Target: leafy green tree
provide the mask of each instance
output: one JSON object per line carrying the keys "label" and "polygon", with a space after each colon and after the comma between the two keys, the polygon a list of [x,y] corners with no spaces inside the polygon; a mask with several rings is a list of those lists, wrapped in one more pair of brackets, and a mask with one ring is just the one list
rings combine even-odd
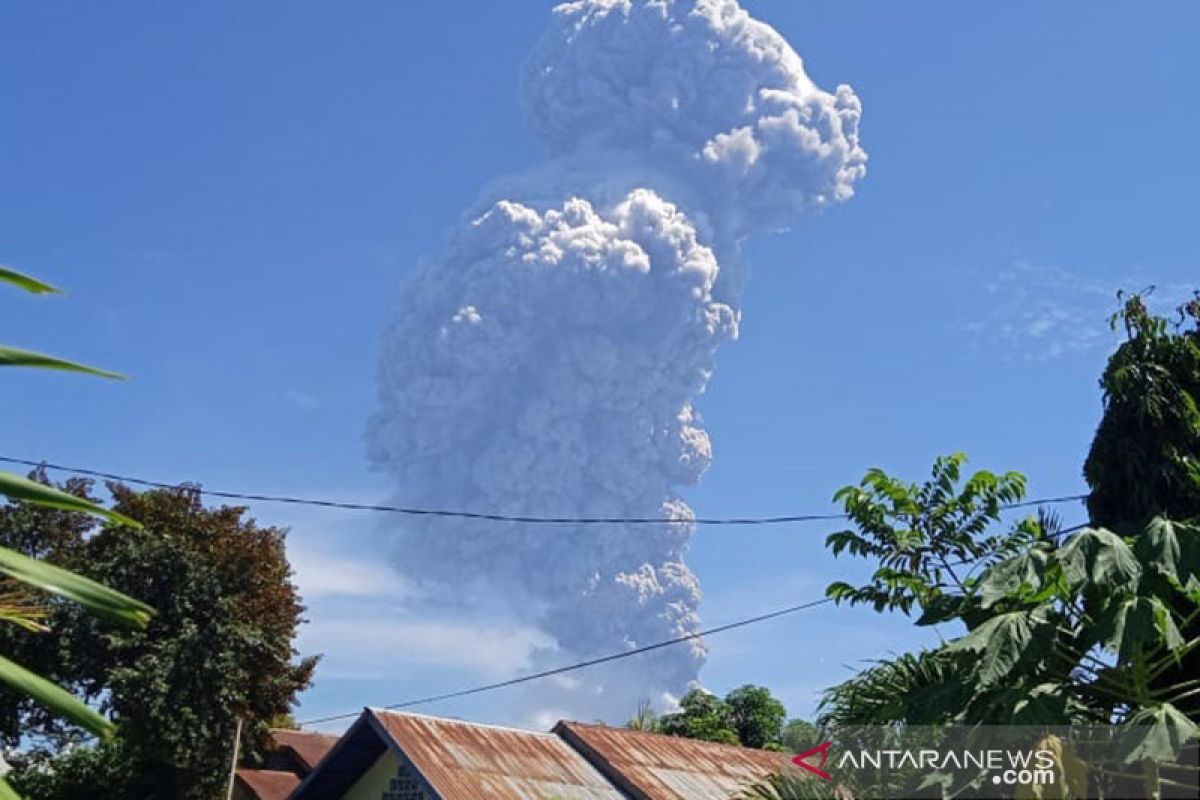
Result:
{"label": "leafy green tree", "polygon": [[[1023,521],[1005,535],[986,534],[998,516],[986,507],[983,525],[965,525],[963,516],[935,535],[906,520],[942,516],[938,496],[921,497],[918,489],[873,470],[862,484],[839,493],[858,529],[830,535],[829,547],[878,560],[879,566],[868,585],[857,587],[838,582],[827,591],[838,600],[873,603],[877,610],[921,608],[919,625],[953,621],[967,627],[966,635],[941,647],[882,661],[826,693],[821,711],[824,724],[1011,723],[1041,725],[1087,722],[1126,723],[1120,763],[1101,768],[1102,779],[1141,772],[1145,796],[1160,796],[1159,764],[1177,758],[1180,745],[1196,735],[1200,701],[1200,485],[1200,331],[1200,296],[1181,307],[1178,326],[1149,314],[1141,297],[1134,295],[1113,319],[1123,323],[1129,339],[1114,353],[1103,376],[1105,412],[1085,465],[1091,523],[1080,530],[1061,531],[1045,517]],[[939,459],[931,484],[943,483],[945,461]],[[955,493],[943,486],[942,500]]]}
{"label": "leafy green tree", "polygon": [[1025,495],[1026,479],[1016,471],[998,475],[984,470],[975,473],[958,489],[966,456],[960,453],[936,459],[930,479],[921,484],[906,483],[874,467],[857,486],[842,487],[835,495],[856,527],[836,532],[827,537],[827,545],[835,556],[845,552],[879,562],[869,584],[858,587],[839,581],[828,587],[827,596],[852,604],[869,603],[878,611],[896,609],[908,613],[913,606],[937,608],[945,590],[962,591],[968,583],[967,565],[1002,556],[1036,533],[1031,526],[1008,536],[989,532],[1004,505],[1017,502]]}
{"label": "leafy green tree", "polygon": [[785,750],[794,754],[803,752],[818,744],[819,729],[814,723],[801,719],[790,719],[783,727],[781,735],[781,741]]}
{"label": "leafy green tree", "polygon": [[[91,577],[151,600],[159,612],[145,630],[120,630],[63,605],[51,616],[58,672],[87,697],[98,702],[120,722],[120,736],[109,746],[88,754],[52,759],[48,768],[31,765],[19,776],[33,800],[69,796],[69,786],[94,783],[93,773],[118,781],[94,795],[119,800],[158,798],[209,800],[222,795],[238,719],[244,722],[244,751],[251,752],[265,741],[268,725],[290,710],[297,692],[309,685],[316,658],[296,660],[292,642],[303,613],[284,553],[284,530],[257,525],[241,508],[204,508],[198,490],[186,488],[139,493],[118,485],[110,485],[116,511],[142,523],[138,530],[108,524],[67,548],[69,565]],[[0,539],[8,534],[0,517]],[[42,731],[53,740],[55,729]],[[111,761],[101,769],[96,761]]]}
{"label": "leafy green tree", "polygon": [[658,732],[670,735],[735,745],[740,743],[731,721],[728,707],[722,699],[700,688],[690,690],[681,700],[679,711],[664,715],[658,719]]}
{"label": "leafy green tree", "polygon": [[53,759],[38,757],[24,767],[16,778],[17,788],[30,800],[93,800],[98,797],[112,797],[121,798],[121,794],[107,794],[113,790],[126,791],[122,787],[133,787],[137,781],[137,767],[121,745],[110,740],[91,746],[79,747]]}
{"label": "leafy green tree", "polygon": [[723,699],[702,689],[692,689],[681,699],[679,711],[646,720],[641,713],[627,726],[671,735],[762,749],[784,749],[782,737],[786,711],[782,703],[771,695],[767,688],[748,684],[730,691]]}
{"label": "leafy green tree", "polygon": [[[942,570],[926,559],[895,580],[906,592],[883,602],[907,611],[910,596],[923,610],[918,625],[954,621],[968,628],[964,636],[938,648],[882,662],[827,692],[821,711],[824,724],[995,724],[1050,725],[1121,722],[1130,724],[1122,766],[1146,770],[1148,795],[1157,791],[1157,765],[1178,758],[1179,745],[1196,734],[1196,726],[1179,708],[1180,702],[1200,692],[1198,680],[1159,681],[1200,643],[1200,638],[1185,639],[1180,631],[1200,616],[1200,528],[1157,517],[1126,538],[1101,527],[1078,530],[1061,544],[1034,521],[1026,521],[1014,537],[1021,547],[1015,554],[1009,542],[997,542],[980,577],[963,576],[946,586]],[[855,599],[874,584],[849,592],[840,585],[830,586],[830,595]],[[869,519],[886,516],[894,498],[888,498]]]}
{"label": "leafy green tree", "polygon": [[761,749],[771,747],[780,747],[783,726],[786,716],[786,710],[783,704],[771,695],[768,689],[762,686],[744,685],[728,693],[724,701],[729,722],[739,742],[744,746]]}
{"label": "leafy green tree", "polygon": [[[43,633],[46,629],[42,622],[47,613],[25,587],[34,587],[51,595],[67,599],[94,613],[126,626],[145,626],[152,613],[151,607],[104,586],[11,549],[0,548],[0,573],[8,578],[0,584],[0,619],[32,633]],[[63,718],[102,738],[112,736],[113,724],[50,680],[7,658],[0,656],[0,682],[40,705],[45,711]],[[103,517],[119,524],[134,525],[132,521],[91,502],[4,471],[0,471],[0,495],[44,507],[66,509]],[[0,367],[25,367],[71,371],[111,378],[122,377],[113,373],[28,350],[0,344]],[[0,265],[0,282],[34,294],[54,294],[58,289],[24,274]],[[4,777],[0,775],[0,800],[18,797]]]}
{"label": "leafy green tree", "polygon": [[1111,357],[1100,381],[1104,396],[1104,413],[1083,469],[1091,491],[1087,504],[1092,522],[1114,529],[1143,524],[1154,514],[1177,520],[1200,519],[1200,326],[1200,294],[1179,308],[1179,325],[1173,328],[1167,320],[1150,314],[1141,295],[1132,295],[1111,323],[1124,326],[1128,338]]}
{"label": "leafy green tree", "polygon": [[[1087,502],[1092,521],[1116,530],[1139,530],[1151,516],[1161,514],[1170,519],[1200,523],[1200,292],[1190,301],[1179,307],[1176,325],[1149,313],[1141,295],[1130,296],[1111,324],[1123,326],[1128,338],[1111,357],[1100,381],[1104,392],[1104,412],[1083,471],[1092,490]],[[1192,650],[1173,668],[1159,677],[1164,687],[1200,673],[1200,651]],[[1194,721],[1200,721],[1200,694],[1183,699],[1179,708]],[[1180,631],[1186,641],[1200,636],[1200,619],[1190,619]],[[1173,611],[1183,611],[1185,607],[1173,602]]]}

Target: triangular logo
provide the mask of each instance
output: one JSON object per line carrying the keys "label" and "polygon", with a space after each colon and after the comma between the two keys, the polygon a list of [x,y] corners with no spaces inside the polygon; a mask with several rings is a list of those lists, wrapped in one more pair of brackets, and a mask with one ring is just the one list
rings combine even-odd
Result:
{"label": "triangular logo", "polygon": [[[823,770],[828,754],[828,750],[831,745],[831,741],[827,741],[802,753],[798,754],[792,759],[792,763],[826,780],[831,780],[831,775]],[[820,753],[820,762],[819,767],[808,763],[805,759]]]}

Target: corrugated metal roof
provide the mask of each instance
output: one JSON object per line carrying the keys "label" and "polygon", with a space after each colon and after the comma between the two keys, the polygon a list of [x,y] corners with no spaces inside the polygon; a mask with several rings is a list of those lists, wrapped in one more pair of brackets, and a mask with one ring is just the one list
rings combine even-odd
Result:
{"label": "corrugated metal roof", "polygon": [[373,714],[417,770],[444,800],[543,800],[549,796],[566,800],[628,800],[601,773],[557,735],[424,716],[372,710]]}
{"label": "corrugated metal roof", "polygon": [[336,735],[315,733],[289,729],[271,729],[270,734],[274,743],[277,748],[289,750],[295,757],[303,769],[304,774],[312,770],[316,765],[334,746],[340,737]]}
{"label": "corrugated metal roof", "polygon": [[783,769],[792,769],[789,756],[785,754],[611,727],[564,721],[557,724],[554,731],[581,753],[617,785],[639,800],[726,800],[749,785]]}
{"label": "corrugated metal roof", "polygon": [[256,800],[285,800],[300,783],[300,778],[295,773],[279,771],[243,769],[237,769],[236,778],[243,788]]}

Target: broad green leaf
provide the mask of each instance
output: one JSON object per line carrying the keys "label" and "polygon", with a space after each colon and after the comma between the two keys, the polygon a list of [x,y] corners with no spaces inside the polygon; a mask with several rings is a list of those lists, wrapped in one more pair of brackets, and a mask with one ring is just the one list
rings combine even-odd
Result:
{"label": "broad green leaf", "polygon": [[1161,646],[1173,650],[1183,646],[1184,641],[1168,608],[1156,597],[1130,597],[1120,602],[1102,617],[1099,633],[1104,644],[1118,655],[1120,661],[1127,662],[1140,650],[1154,650]]}
{"label": "broad green leaf", "polygon": [[1028,654],[1032,654],[1035,649],[1035,635],[1040,633],[1047,627],[1045,613],[1042,609],[1015,611],[1000,614],[984,622],[965,636],[944,647],[944,652],[970,652],[979,654],[979,677],[983,685],[989,685],[1003,679]]}
{"label": "broad green leaf", "polygon": [[1148,758],[1161,764],[1175,761],[1184,745],[1197,736],[1197,725],[1171,704],[1165,704],[1155,707],[1143,708],[1131,717],[1122,729],[1122,735],[1118,745],[1121,761],[1127,764],[1136,763]]}
{"label": "broad green leaf", "polygon": [[1034,547],[1027,552],[1000,562],[989,568],[982,577],[980,583],[980,592],[983,609],[989,608],[1000,600],[1014,596],[1019,597],[1036,591],[1041,587],[1049,556],[1044,548]]}
{"label": "broad green leaf", "polygon": [[1181,545],[1174,526],[1171,521],[1161,517],[1156,517],[1135,537],[1133,548],[1135,554],[1143,565],[1156,569],[1164,574],[1183,582],[1187,580],[1186,569],[1181,576]]}
{"label": "broad green leaf", "polygon": [[120,374],[61,359],[41,353],[0,345],[0,367],[25,367],[51,369],[81,373],[113,379],[123,380],[127,378]]}
{"label": "broad green leaf", "polygon": [[1058,558],[1067,580],[1073,588],[1089,584],[1102,591],[1111,591],[1132,587],[1140,576],[1141,569],[1131,548],[1119,535],[1102,528],[1086,528],[1075,534],[1061,550]]}
{"label": "broad green leaf", "polygon": [[1043,726],[1063,725],[1069,723],[1068,708],[1070,697],[1069,686],[1058,683],[1049,682],[1036,685],[1014,704],[1012,718],[1008,721],[1014,725]]}
{"label": "broad green leaf", "polygon": [[0,775],[0,800],[23,800],[12,788],[10,784]]}
{"label": "broad green leaf", "polygon": [[16,500],[67,511],[79,512],[101,517],[111,522],[130,527],[141,528],[141,524],[125,516],[102,507],[87,500],[15,474],[0,470],[0,494]]}
{"label": "broad green leaf", "polygon": [[0,571],[16,579],[78,603],[94,613],[127,626],[144,627],[149,621],[154,612],[150,606],[87,578],[44,562],[29,558],[6,548],[0,548]]}
{"label": "broad green leaf", "polygon": [[8,283],[31,293],[37,294],[52,293],[61,293],[58,289],[32,277],[0,265],[0,282]]}
{"label": "broad green leaf", "polygon": [[98,736],[107,737],[114,731],[114,725],[89,706],[63,689],[0,655],[0,681],[20,693],[30,697],[56,715],[67,719]]}

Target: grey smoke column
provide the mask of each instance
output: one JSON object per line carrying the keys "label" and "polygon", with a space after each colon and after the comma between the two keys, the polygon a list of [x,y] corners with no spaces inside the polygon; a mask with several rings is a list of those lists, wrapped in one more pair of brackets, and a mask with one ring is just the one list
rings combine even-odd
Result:
{"label": "grey smoke column", "polygon": [[[452,238],[445,253],[407,285],[385,339],[379,374],[379,408],[368,426],[370,458],[394,480],[397,498],[407,504],[533,515],[660,517],[671,522],[649,526],[520,526],[445,519],[406,520],[395,525],[393,560],[398,570],[422,587],[432,605],[492,610],[536,624],[557,641],[555,664],[697,631],[700,586],[684,562],[693,516],[677,490],[696,483],[712,458],[709,439],[692,404],[712,375],[716,348],[737,336],[742,272],[736,246],[747,234],[784,228],[801,213],[850,198],[867,160],[857,140],[861,103],[848,86],[827,94],[808,80],[799,57],[774,29],[750,18],[733,0],[581,0],[559,6],[522,79],[528,124],[549,146],[552,158],[540,167],[493,183]],[[696,680],[707,650],[699,641],[580,676],[580,685],[561,684],[561,711],[595,714],[627,712],[640,695],[667,704]]]}

